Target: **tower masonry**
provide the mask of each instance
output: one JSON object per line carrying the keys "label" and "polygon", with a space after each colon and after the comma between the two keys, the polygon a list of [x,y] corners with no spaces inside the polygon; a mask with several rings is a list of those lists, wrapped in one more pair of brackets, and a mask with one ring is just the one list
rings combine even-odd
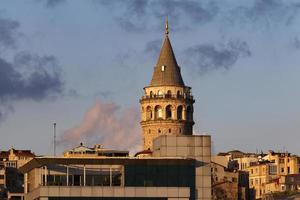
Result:
{"label": "tower masonry", "polygon": [[140,100],[141,110],[141,123],[143,134],[143,142],[144,149],[152,149],[152,143],[153,139],[161,135],[192,135],[194,122],[193,119],[193,105],[195,101],[191,93],[191,87],[185,86],[184,82],[182,78],[179,65],[178,65],[172,48],[169,37],[168,22],[166,22],[165,36],[164,40],[156,66],[155,66],[151,82],[149,86],[144,87],[144,94]]}

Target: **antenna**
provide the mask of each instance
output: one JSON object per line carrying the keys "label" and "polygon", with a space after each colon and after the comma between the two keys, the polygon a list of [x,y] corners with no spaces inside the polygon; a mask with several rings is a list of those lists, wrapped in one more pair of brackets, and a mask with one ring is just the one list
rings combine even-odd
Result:
{"label": "antenna", "polygon": [[56,156],[56,124],[54,121],[53,126],[54,130],[53,128],[54,134],[54,156]]}

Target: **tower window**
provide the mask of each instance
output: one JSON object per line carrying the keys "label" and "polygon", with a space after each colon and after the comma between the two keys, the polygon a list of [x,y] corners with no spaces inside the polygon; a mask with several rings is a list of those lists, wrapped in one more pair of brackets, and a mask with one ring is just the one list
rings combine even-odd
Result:
{"label": "tower window", "polygon": [[181,134],[182,131],[180,127],[179,131]]}
{"label": "tower window", "polygon": [[166,119],[172,119],[172,106],[170,105],[169,104],[166,108]]}
{"label": "tower window", "polygon": [[161,92],[159,89],[157,93],[159,97],[162,96],[163,96],[162,90]]}
{"label": "tower window", "polygon": [[181,98],[181,93],[178,89],[177,94],[178,99],[180,96]]}
{"label": "tower window", "polygon": [[182,120],[182,116],[183,108],[182,106],[178,106],[177,109],[177,118],[178,120]]}
{"label": "tower window", "polygon": [[155,119],[159,119],[162,118],[162,107],[160,106],[156,106],[155,109]]}
{"label": "tower window", "polygon": [[166,96],[167,98],[171,98],[172,97],[172,93],[171,90],[168,90]]}
{"label": "tower window", "polygon": [[165,67],[167,66],[163,65],[162,64],[161,69],[162,72],[165,71]]}
{"label": "tower window", "polygon": [[192,114],[193,116],[192,111],[192,110],[191,106],[188,106],[186,112],[186,120],[188,121],[192,121],[193,119]]}
{"label": "tower window", "polygon": [[150,106],[149,105],[146,109],[146,120],[151,120],[152,118],[152,110]]}
{"label": "tower window", "polygon": [[158,133],[161,133],[161,131],[162,130],[158,129]]}
{"label": "tower window", "polygon": [[169,129],[169,133],[171,133],[171,129]]}

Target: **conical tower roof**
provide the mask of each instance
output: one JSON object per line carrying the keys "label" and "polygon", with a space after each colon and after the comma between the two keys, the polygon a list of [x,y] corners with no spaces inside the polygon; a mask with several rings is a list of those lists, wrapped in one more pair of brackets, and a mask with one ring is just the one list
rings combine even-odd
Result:
{"label": "conical tower roof", "polygon": [[161,49],[159,57],[157,63],[155,67],[150,86],[163,86],[167,85],[178,86],[184,86],[184,84],[180,71],[180,69],[177,63],[171,44],[168,35],[169,34],[168,27],[168,20],[166,23],[166,28],[164,41]]}

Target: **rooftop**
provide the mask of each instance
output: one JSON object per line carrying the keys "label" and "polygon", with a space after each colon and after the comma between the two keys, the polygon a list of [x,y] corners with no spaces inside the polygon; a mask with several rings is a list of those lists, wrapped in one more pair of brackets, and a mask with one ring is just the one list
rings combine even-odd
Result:
{"label": "rooftop", "polygon": [[164,86],[168,85],[173,86],[184,86],[184,83],[181,74],[180,69],[177,63],[174,52],[173,51],[169,37],[168,21],[166,21],[166,26],[165,37],[160,53],[156,66],[155,66],[150,86]]}

